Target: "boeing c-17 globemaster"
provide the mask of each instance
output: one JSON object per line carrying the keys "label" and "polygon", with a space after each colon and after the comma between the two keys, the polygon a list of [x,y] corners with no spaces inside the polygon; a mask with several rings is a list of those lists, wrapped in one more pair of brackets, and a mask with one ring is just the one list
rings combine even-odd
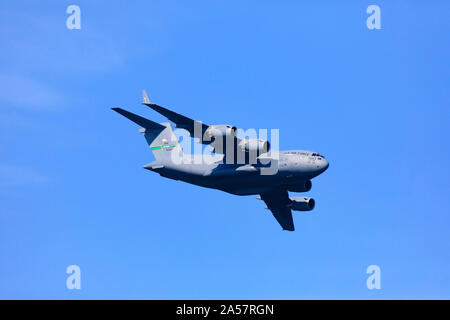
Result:
{"label": "boeing c-17 globemaster", "polygon": [[[316,152],[300,150],[278,151],[270,150],[270,145],[268,141],[257,139],[242,139],[237,137],[237,128],[230,125],[210,125],[194,120],[151,102],[143,90],[143,104],[149,107],[175,123],[175,127],[187,130],[192,138],[198,138],[200,143],[210,145],[214,147],[213,153],[224,156],[216,161],[192,161],[193,155],[185,154],[174,132],[170,123],[157,123],[120,108],[111,108],[115,111],[142,127],[139,131],[143,134],[156,159],[143,168],[159,173],[162,177],[179,180],[199,186],[221,190],[236,195],[259,195],[258,198],[264,201],[283,230],[294,231],[292,211],[311,211],[315,206],[314,198],[304,197],[290,197],[288,192],[307,192],[312,188],[311,179],[323,173],[330,165],[323,155]],[[273,172],[269,172],[269,165],[277,167]],[[237,161],[238,158],[244,161]]]}

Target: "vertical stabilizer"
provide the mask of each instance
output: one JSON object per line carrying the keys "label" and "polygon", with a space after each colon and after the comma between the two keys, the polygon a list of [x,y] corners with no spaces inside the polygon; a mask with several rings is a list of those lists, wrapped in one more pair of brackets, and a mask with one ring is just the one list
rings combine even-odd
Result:
{"label": "vertical stabilizer", "polygon": [[158,162],[165,163],[173,161],[177,161],[177,159],[183,159],[178,157],[183,157],[183,152],[181,147],[175,134],[170,123],[161,123],[161,125],[165,127],[162,131],[158,130],[148,129],[141,130],[155,157]]}
{"label": "vertical stabilizer", "polygon": [[134,122],[142,127],[139,131],[144,134],[144,136],[152,151],[155,157],[157,162],[167,164],[170,162],[175,163],[179,163],[183,156],[183,151],[174,132],[170,123],[157,123],[120,108],[111,108],[115,111],[125,117]]}

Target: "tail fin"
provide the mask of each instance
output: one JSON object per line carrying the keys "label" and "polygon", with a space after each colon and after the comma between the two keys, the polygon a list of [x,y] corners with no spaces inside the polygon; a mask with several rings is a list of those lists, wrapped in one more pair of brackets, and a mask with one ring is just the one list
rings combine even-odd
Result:
{"label": "tail fin", "polygon": [[112,109],[130,120],[143,127],[139,132],[143,133],[145,138],[151,149],[157,161],[162,163],[166,163],[173,160],[172,156],[183,156],[183,152],[177,138],[174,133],[170,123],[157,123],[137,115],[120,108],[112,108]]}
{"label": "tail fin", "polygon": [[165,127],[162,131],[156,130],[148,130],[146,127],[144,130],[140,130],[143,134],[153,153],[157,161],[164,163],[171,162],[174,160],[173,156],[183,156],[183,151],[174,132],[170,123],[161,123]]}

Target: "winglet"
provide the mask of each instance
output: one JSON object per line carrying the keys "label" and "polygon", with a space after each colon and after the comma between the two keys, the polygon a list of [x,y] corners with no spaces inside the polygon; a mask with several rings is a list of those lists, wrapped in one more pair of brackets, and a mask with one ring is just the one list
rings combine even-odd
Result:
{"label": "winglet", "polygon": [[146,104],[154,104],[151,102],[150,101],[147,94],[145,90],[143,90],[142,92],[143,98],[143,102],[141,103]]}

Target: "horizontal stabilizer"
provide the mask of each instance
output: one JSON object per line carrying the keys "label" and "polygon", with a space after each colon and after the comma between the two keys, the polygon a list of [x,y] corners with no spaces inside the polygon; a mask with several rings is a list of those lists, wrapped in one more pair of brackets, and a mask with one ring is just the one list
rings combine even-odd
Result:
{"label": "horizontal stabilizer", "polygon": [[130,112],[120,108],[113,108],[111,109],[132,121],[141,126],[147,129],[152,130],[150,129],[164,130],[166,127],[160,124],[150,120],[142,117]]}

